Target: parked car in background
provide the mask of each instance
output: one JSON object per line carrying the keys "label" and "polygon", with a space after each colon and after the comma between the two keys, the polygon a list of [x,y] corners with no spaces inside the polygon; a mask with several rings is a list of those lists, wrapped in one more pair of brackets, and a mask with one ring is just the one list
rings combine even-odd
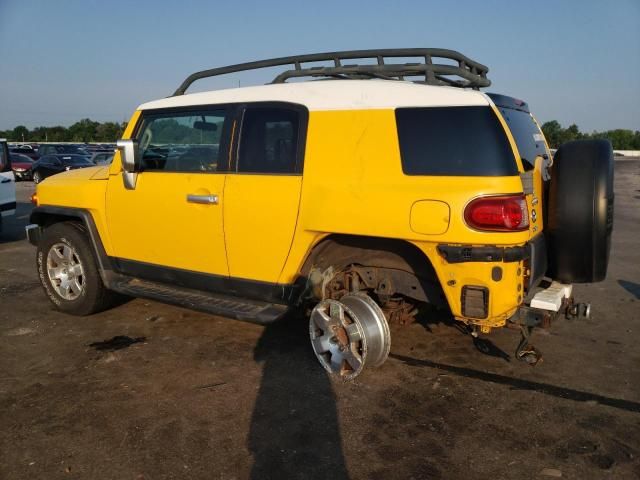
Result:
{"label": "parked car in background", "polygon": [[90,156],[88,152],[83,148],[77,145],[67,144],[43,144],[39,146],[38,151],[39,156],[42,157],[46,155],[54,154],[77,155],[83,155],[88,159]]}
{"label": "parked car in background", "polygon": [[114,151],[103,152],[105,151],[98,151],[92,155],[90,160],[93,164],[98,165],[110,165],[114,155]]}
{"label": "parked car in background", "polygon": [[0,138],[0,233],[2,230],[3,219],[15,214],[16,206],[16,192],[15,188],[14,175],[11,168],[11,161],[7,144],[5,138]]}
{"label": "parked car in background", "polygon": [[84,155],[74,154],[70,155],[60,154],[43,155],[38,161],[34,162],[32,169],[32,176],[34,183],[38,184],[47,177],[66,171],[94,166],[94,164]]}
{"label": "parked car in background", "polygon": [[11,161],[11,165],[16,181],[23,180],[32,180],[32,168],[34,161],[29,156],[12,152],[11,149],[9,154]]}
{"label": "parked car in background", "polygon": [[20,145],[14,146],[9,147],[9,154],[18,154],[25,155],[33,160],[37,160],[39,157],[39,155],[35,148],[30,145]]}

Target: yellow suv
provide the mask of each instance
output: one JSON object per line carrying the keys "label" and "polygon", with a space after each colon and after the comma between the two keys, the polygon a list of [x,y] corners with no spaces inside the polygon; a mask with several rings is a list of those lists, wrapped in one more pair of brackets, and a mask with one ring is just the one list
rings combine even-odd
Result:
{"label": "yellow suv", "polygon": [[[189,76],[173,96],[141,105],[131,118],[111,165],[71,171],[39,183],[27,236],[37,248],[37,268],[46,294],[61,311],[83,316],[108,307],[116,294],[145,297],[225,316],[262,323],[274,322],[292,307],[308,306],[311,345],[319,361],[331,374],[348,379],[385,361],[390,348],[389,322],[410,323],[423,303],[446,308],[475,335],[511,323],[523,329],[517,356],[535,362],[538,353],[526,342],[531,329],[559,315],[588,315],[588,305],[573,303],[571,283],[600,281],[606,274],[613,213],[613,169],[611,145],[602,141],[576,142],[561,146],[553,162],[548,146],[526,103],[511,97],[480,92],[489,85],[486,67],[454,51],[438,49],[395,49],[324,53],[260,61],[203,71]],[[184,94],[195,80],[248,70],[287,65],[270,85]]]}

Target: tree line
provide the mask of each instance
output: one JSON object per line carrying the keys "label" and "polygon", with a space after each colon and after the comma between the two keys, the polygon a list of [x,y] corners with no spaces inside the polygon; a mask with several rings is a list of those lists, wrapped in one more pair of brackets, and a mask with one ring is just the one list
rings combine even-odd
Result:
{"label": "tree line", "polygon": [[0,131],[0,138],[5,138],[9,141],[14,142],[76,142],[81,143],[94,142],[115,143],[122,135],[127,124],[126,123],[108,122],[100,123],[87,118],[79,121],[68,127],[59,126],[47,127],[41,126],[31,130],[22,125],[16,127],[11,130],[4,131]]}
{"label": "tree line", "polygon": [[[37,127],[31,130],[22,125],[18,126],[11,130],[0,131],[0,138],[6,138],[10,141],[17,142],[104,142],[113,143],[120,138],[126,127],[126,123],[109,122],[101,123],[85,118],[68,127],[59,126],[49,127]],[[563,143],[574,140],[602,138],[610,140],[615,150],[640,150],[640,131],[634,131],[626,129],[618,129],[599,132],[585,133],[580,131],[577,125],[573,124],[566,128],[562,127],[558,121],[554,120],[544,123],[541,127],[551,148],[556,148]]]}
{"label": "tree line", "polygon": [[557,148],[563,143],[575,140],[586,139],[607,139],[611,141],[612,145],[615,150],[640,150],[640,131],[634,131],[626,129],[617,129],[600,132],[584,133],[580,131],[577,125],[573,124],[564,129],[558,121],[553,120],[543,124],[541,128],[549,144],[550,148]]}

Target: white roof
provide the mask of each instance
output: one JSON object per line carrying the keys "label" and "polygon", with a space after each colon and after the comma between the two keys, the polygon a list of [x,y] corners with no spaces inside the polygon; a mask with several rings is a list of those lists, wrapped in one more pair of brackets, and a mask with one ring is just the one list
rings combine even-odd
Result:
{"label": "white roof", "polygon": [[158,109],[171,107],[192,106],[242,102],[275,101],[289,102],[304,105],[311,111],[370,109],[385,109],[403,107],[452,106],[489,106],[489,101],[485,95],[477,91],[459,88],[425,85],[408,82],[380,80],[326,80],[289,83],[216,90],[166,98],[142,104],[138,110]]}

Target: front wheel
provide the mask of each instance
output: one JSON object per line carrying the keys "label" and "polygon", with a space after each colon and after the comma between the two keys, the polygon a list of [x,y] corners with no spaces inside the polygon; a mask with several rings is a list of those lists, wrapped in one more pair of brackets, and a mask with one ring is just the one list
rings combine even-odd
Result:
{"label": "front wheel", "polygon": [[36,184],[40,183],[42,181],[42,177],[40,173],[40,172],[37,171],[33,173],[33,182]]}
{"label": "front wheel", "polygon": [[37,265],[40,281],[47,295],[53,304],[61,311],[75,315],[88,315],[103,310],[111,305],[116,298],[116,294],[106,289],[103,284],[98,269],[94,254],[82,225],[74,222],[65,222],[52,225],[45,230],[37,250]]}

